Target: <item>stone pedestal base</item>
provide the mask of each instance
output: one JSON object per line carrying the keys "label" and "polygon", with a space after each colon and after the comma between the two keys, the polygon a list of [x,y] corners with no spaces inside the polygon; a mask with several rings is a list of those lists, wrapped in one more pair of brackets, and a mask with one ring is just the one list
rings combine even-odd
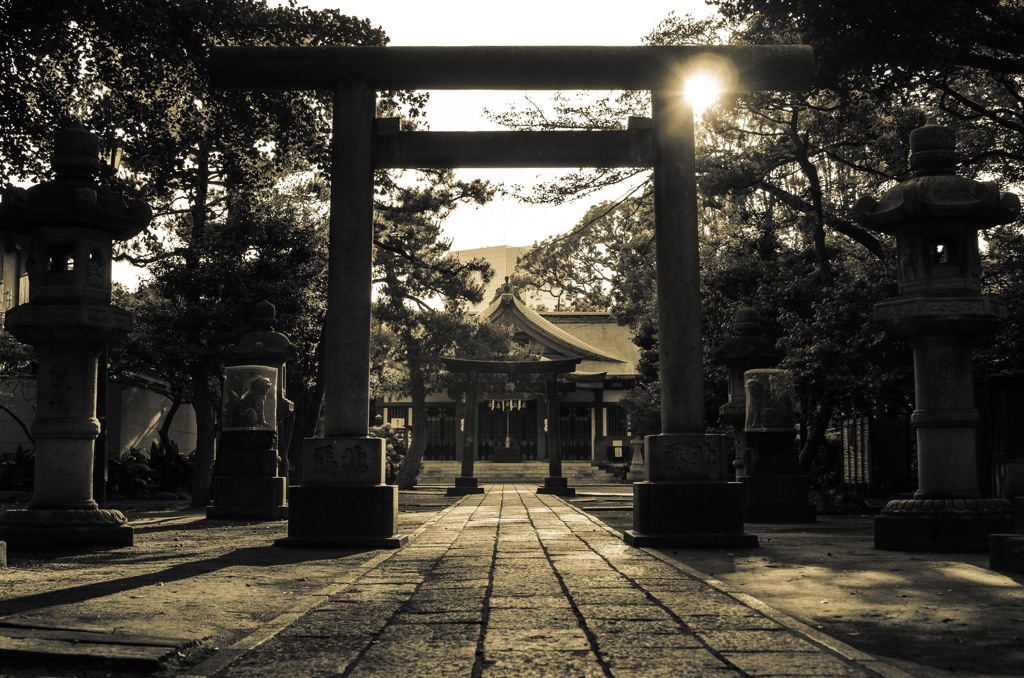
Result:
{"label": "stone pedestal base", "polygon": [[1024,534],[992,534],[989,538],[990,569],[1018,573],[1024,573]]}
{"label": "stone pedestal base", "polygon": [[711,481],[648,482],[633,484],[634,510],[634,529],[625,533],[625,542],[633,546],[724,547],[758,547],[757,535],[744,534],[743,526],[742,486],[738,483]]}
{"label": "stone pedestal base", "polygon": [[575,496],[575,488],[568,487],[568,482],[566,477],[546,477],[543,486],[537,488],[536,492],[539,494],[552,494],[560,496]]}
{"label": "stone pedestal base", "polygon": [[983,552],[989,550],[989,534],[1012,532],[1012,506],[1009,500],[990,498],[916,499],[891,500],[874,520],[875,549],[886,550],[947,552]]}
{"label": "stone pedestal base", "polygon": [[390,485],[318,485],[314,486],[291,486],[289,494],[289,514],[288,537],[274,541],[277,546],[345,548],[400,548],[408,543],[408,536],[397,536],[398,488]]}
{"label": "stone pedestal base", "polygon": [[790,522],[816,522],[816,507],[808,502],[808,477],[801,475],[778,475],[776,476],[746,476],[742,478],[744,511],[744,521],[749,522],[783,523]]}
{"label": "stone pedestal base", "polygon": [[287,517],[287,509],[285,502],[286,480],[282,477],[214,477],[213,492],[213,504],[207,508],[207,518],[233,518],[279,520]]}
{"label": "stone pedestal base", "polygon": [[7,567],[7,549],[6,542],[0,541],[0,569]]}
{"label": "stone pedestal base", "polygon": [[226,430],[221,433],[212,491],[212,504],[207,509],[207,519],[237,519],[278,520],[287,518],[286,495],[286,479],[278,475],[280,463],[277,447],[278,436],[274,430]]}
{"label": "stone pedestal base", "polygon": [[24,510],[8,510],[0,516],[0,539],[15,547],[53,548],[74,547],[89,545],[108,547],[132,546],[134,531],[121,511],[106,509],[28,509]]}
{"label": "stone pedestal base", "polygon": [[484,489],[478,486],[476,477],[460,477],[455,477],[455,486],[447,488],[446,492],[446,496],[463,496],[471,494],[480,494],[484,493]]}

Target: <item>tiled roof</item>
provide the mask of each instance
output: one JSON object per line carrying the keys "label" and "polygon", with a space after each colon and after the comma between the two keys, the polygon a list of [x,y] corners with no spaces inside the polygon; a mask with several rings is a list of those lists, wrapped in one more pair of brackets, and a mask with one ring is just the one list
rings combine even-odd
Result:
{"label": "tiled roof", "polygon": [[[498,290],[490,304],[481,313],[481,317],[494,322],[508,320],[530,334],[534,334],[545,346],[567,357],[579,357],[584,359],[577,369],[581,372],[605,372],[615,375],[636,374],[637,349],[630,340],[628,330],[610,321],[609,314],[550,314],[558,317],[559,323],[554,323],[527,305],[507,281]],[[564,316],[580,316],[571,318],[575,322],[563,323]]]}

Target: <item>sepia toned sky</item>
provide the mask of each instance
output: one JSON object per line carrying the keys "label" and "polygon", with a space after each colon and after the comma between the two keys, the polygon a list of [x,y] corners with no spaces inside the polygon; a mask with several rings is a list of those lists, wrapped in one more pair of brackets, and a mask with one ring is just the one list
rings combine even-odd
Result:
{"label": "sepia toned sky", "polygon": [[[523,45],[640,45],[643,38],[671,13],[707,16],[709,9],[702,0],[633,0],[624,3],[601,0],[515,0],[511,2],[490,3],[477,0],[299,0],[299,4],[314,8],[336,8],[346,14],[364,18],[383,29],[394,46]],[[485,207],[462,206],[445,222],[444,231],[456,250],[498,245],[529,245],[548,236],[572,230],[590,206],[602,199],[615,200],[633,188],[622,186],[581,201],[561,206],[529,205],[510,197],[498,197]],[[435,91],[425,112],[431,131],[501,129],[485,117],[481,110],[502,111],[511,104],[525,104],[527,92]],[[511,169],[501,170],[459,169],[460,179],[480,178],[528,187],[558,174],[558,170]],[[548,94],[533,92],[530,99],[543,100]]]}

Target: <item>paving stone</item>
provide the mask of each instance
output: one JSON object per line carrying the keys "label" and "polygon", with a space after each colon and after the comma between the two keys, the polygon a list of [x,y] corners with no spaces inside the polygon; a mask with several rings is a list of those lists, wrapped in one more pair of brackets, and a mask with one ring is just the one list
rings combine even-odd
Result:
{"label": "paving stone", "polygon": [[672,592],[701,594],[716,590],[704,582],[682,576],[672,577],[656,577],[639,576],[631,578],[641,587],[656,594],[660,592]]}
{"label": "paving stone", "polygon": [[372,614],[353,612],[339,612],[335,610],[315,610],[308,613],[282,631],[281,636],[293,635],[331,637],[342,635],[364,635],[369,637],[376,633],[385,626],[392,614]]}
{"label": "paving stone", "polygon": [[496,580],[493,586],[492,595],[501,597],[508,596],[555,596],[562,595],[563,591],[559,583],[553,577],[548,581],[540,582],[530,581],[522,582],[510,581],[500,582]]}
{"label": "paving stone", "polygon": [[591,650],[590,642],[581,628],[564,629],[546,627],[527,629],[489,628],[485,633],[483,646],[485,655],[498,651],[514,651],[527,649],[538,652],[574,650]]}
{"label": "paving stone", "polygon": [[586,626],[596,632],[602,632],[611,634],[620,633],[632,636],[639,636],[653,634],[675,634],[686,633],[685,629],[677,622],[670,618],[659,620],[611,619],[607,618],[593,618],[585,620]]}
{"label": "paving stone", "polygon": [[589,588],[570,588],[570,596],[576,605],[602,604],[607,605],[642,605],[651,604],[651,602],[643,591],[630,587]]}
{"label": "paving stone", "polygon": [[714,649],[720,651],[745,651],[752,652],[775,651],[816,651],[820,650],[819,646],[787,630],[730,630],[728,631],[718,631],[702,632],[697,635]]}
{"label": "paving stone", "polygon": [[401,610],[410,612],[473,611],[481,609],[486,605],[483,596],[473,596],[459,595],[459,591],[448,591],[450,592],[416,594],[407,601]]}
{"label": "paving stone", "polygon": [[635,621],[648,620],[668,620],[672,618],[667,611],[653,604],[628,605],[582,604],[576,606],[586,620],[597,619],[611,619]]}
{"label": "paving stone", "polygon": [[408,596],[399,599],[388,597],[384,597],[378,600],[338,600],[332,597],[317,607],[310,613],[330,613],[336,616],[347,616],[354,619],[363,617],[378,618],[387,618],[399,610]]}
{"label": "paving stone", "polygon": [[403,611],[391,619],[389,623],[400,624],[426,624],[449,623],[466,623],[483,624],[483,607],[473,610],[468,610],[432,612]]}
{"label": "paving stone", "polygon": [[705,648],[687,648],[682,651],[659,651],[646,647],[644,652],[637,652],[616,654],[601,653],[614,674],[617,674],[619,669],[628,669],[645,671],[675,669],[682,675],[699,675],[708,670],[728,669],[730,667]]}
{"label": "paving stone", "polygon": [[695,616],[708,615],[731,616],[748,616],[752,612],[750,608],[734,600],[728,603],[715,604],[714,602],[702,600],[699,596],[690,596],[681,598],[655,594],[655,598],[662,604],[680,616]]}
{"label": "paving stone", "polygon": [[277,636],[246,654],[232,665],[225,675],[234,676],[257,676],[264,678],[268,675],[268,667],[273,667],[272,673],[276,675],[301,676],[334,675],[341,673],[349,662],[353,661],[366,645],[362,639],[343,636],[327,637],[293,637]]}
{"label": "paving stone", "polygon": [[783,629],[781,625],[767,617],[753,611],[749,614],[709,614],[696,616],[684,615],[679,615],[683,622],[691,629],[698,632],[705,631],[728,630],[760,630]]}
{"label": "paving stone", "polygon": [[631,584],[630,580],[614,572],[601,573],[596,571],[587,574],[575,573],[568,573],[559,571],[559,575],[562,579],[563,583],[572,591],[580,589],[618,588],[630,586]]}
{"label": "paving stone", "polygon": [[569,608],[568,600],[563,596],[495,596],[490,599],[489,603],[492,608],[513,608],[517,609],[532,608],[539,608],[543,609],[554,608]]}
{"label": "paving stone", "polygon": [[602,678],[606,676],[604,669],[596,657],[589,652],[577,651],[543,652],[535,653],[531,651],[518,650],[485,654],[482,669],[482,676],[536,677],[547,676],[572,676],[576,678]]}
{"label": "paving stone", "polygon": [[570,607],[566,606],[558,609],[525,609],[499,608],[490,610],[488,620],[488,629],[519,629],[536,628],[539,624],[545,627],[560,628],[574,627],[578,625],[578,619]]}
{"label": "paving stone", "polygon": [[813,676],[817,678],[824,678],[834,676],[868,676],[872,673],[864,669],[860,669],[837,657],[823,652],[810,653],[792,652],[762,652],[732,653],[722,653],[722,657],[750,676]]}

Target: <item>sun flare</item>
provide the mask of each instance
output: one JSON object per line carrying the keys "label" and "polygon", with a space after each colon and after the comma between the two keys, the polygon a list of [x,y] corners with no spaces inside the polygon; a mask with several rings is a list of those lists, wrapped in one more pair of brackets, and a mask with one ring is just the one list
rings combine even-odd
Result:
{"label": "sun flare", "polygon": [[714,103],[722,91],[721,85],[717,79],[709,75],[702,74],[689,76],[684,83],[683,96],[690,105],[695,115],[699,116]]}

